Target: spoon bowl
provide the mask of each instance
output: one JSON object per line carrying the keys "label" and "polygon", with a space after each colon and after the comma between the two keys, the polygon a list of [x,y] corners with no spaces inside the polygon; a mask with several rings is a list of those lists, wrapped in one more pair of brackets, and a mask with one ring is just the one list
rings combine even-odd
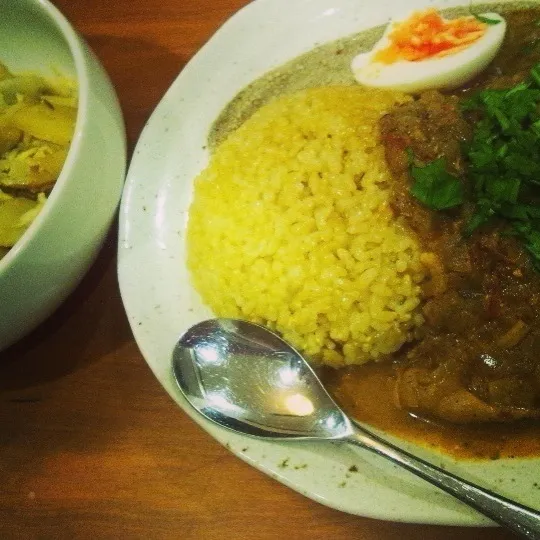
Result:
{"label": "spoon bowl", "polygon": [[239,320],[225,319],[212,319],[192,327],[179,341],[173,355],[175,377],[184,394],[195,408],[208,419],[223,426],[250,435],[269,438],[308,439],[331,439],[344,437],[353,432],[350,422],[323,387],[312,369],[295,349],[277,335],[258,325]]}
{"label": "spoon bowl", "polygon": [[195,410],[209,420],[226,428],[253,437],[309,441],[318,440],[335,440],[355,445],[375,453],[410,471],[469,505],[498,523],[527,538],[540,540],[540,513],[482,488],[443,470],[387,442],[351,421],[330,396],[307,361],[290,345],[276,334],[259,325],[234,319],[212,319],[193,326],[180,338],[173,352],[172,365],[175,378],[182,393]]}

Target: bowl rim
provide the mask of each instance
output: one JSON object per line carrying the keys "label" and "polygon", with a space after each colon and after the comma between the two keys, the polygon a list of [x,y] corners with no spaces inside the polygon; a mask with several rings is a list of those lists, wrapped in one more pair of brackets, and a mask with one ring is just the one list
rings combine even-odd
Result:
{"label": "bowl rim", "polygon": [[39,8],[41,16],[48,18],[60,32],[67,44],[74,64],[78,93],[77,113],[73,137],[69,147],[67,155],[57,180],[47,199],[43,208],[32,222],[28,228],[19,239],[0,260],[0,278],[13,266],[18,256],[24,253],[33,239],[39,232],[42,225],[53,211],[55,201],[59,198],[66,184],[79,155],[82,143],[82,139],[88,120],[87,114],[89,98],[89,66],[85,56],[83,45],[76,31],[66,17],[48,0],[26,0],[26,4],[33,4]]}

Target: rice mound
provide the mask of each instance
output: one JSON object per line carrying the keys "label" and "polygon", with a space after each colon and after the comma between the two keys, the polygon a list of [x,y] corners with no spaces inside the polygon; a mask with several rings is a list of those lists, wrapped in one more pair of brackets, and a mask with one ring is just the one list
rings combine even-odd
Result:
{"label": "rice mound", "polygon": [[208,167],[196,179],[187,232],[188,265],[195,288],[217,316],[240,318],[263,324],[277,331],[315,362],[338,366],[377,360],[399,348],[423,321],[418,309],[420,301],[420,283],[424,276],[418,243],[390,211],[388,183],[390,179],[379,137],[378,119],[395,105],[409,100],[406,94],[353,87],[323,87],[279,98],[261,108],[217,148]]}

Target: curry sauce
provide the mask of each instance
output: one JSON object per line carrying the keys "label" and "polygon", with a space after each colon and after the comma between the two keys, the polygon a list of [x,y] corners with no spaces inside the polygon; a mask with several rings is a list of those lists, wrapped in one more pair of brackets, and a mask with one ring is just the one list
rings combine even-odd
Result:
{"label": "curry sauce", "polygon": [[489,459],[531,457],[540,456],[540,424],[531,420],[508,423],[460,425],[433,419],[419,417],[397,407],[393,390],[395,379],[394,368],[391,363],[379,363],[337,371],[326,371],[323,376],[329,390],[346,412],[359,421],[420,445],[450,454],[455,457],[465,459]]}

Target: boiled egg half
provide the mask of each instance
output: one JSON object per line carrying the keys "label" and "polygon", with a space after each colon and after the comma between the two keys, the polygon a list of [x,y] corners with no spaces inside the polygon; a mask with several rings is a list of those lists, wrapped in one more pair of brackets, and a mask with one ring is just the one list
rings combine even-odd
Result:
{"label": "boiled egg half", "polygon": [[386,29],[383,36],[370,52],[360,54],[353,59],[351,67],[356,80],[364,86],[391,89],[414,93],[430,89],[452,89],[462,85],[483,71],[494,58],[502,44],[506,31],[506,22],[498,13],[486,13],[454,19],[445,19],[434,9],[414,13],[404,20],[391,22]]}

